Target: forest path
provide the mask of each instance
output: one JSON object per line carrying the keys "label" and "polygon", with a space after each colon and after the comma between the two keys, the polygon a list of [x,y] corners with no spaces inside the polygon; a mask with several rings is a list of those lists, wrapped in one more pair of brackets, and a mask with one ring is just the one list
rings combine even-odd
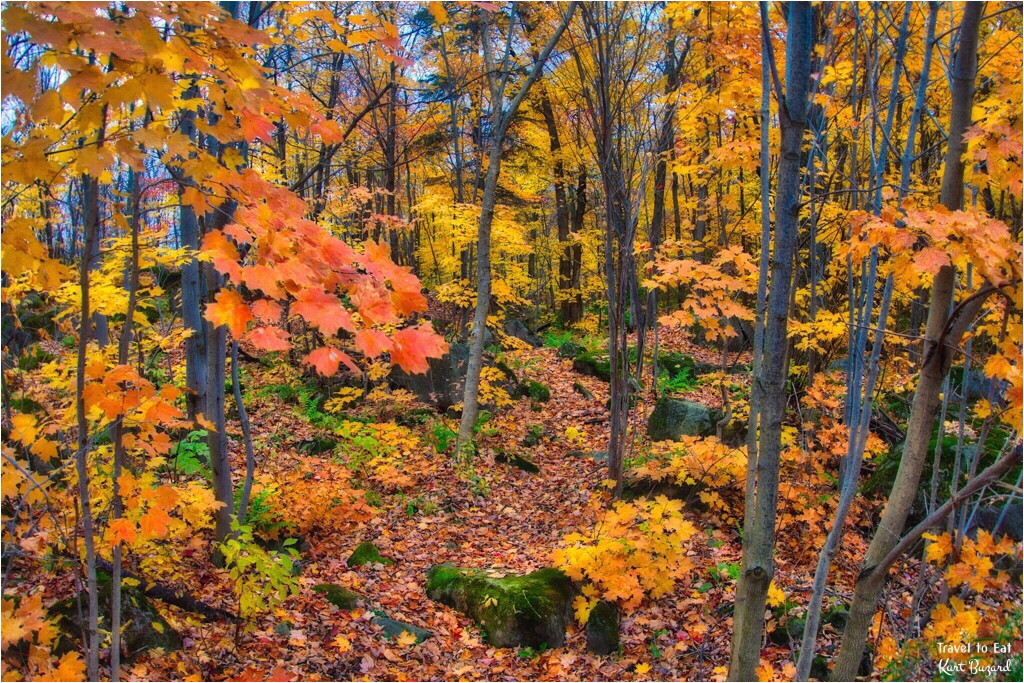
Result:
{"label": "forest path", "polygon": [[[423,587],[426,570],[437,562],[522,573],[551,565],[551,554],[565,534],[590,532],[601,509],[590,504],[607,475],[604,462],[570,453],[607,450],[607,383],[573,372],[571,360],[558,358],[554,348],[537,348],[508,353],[509,364],[520,378],[543,382],[551,391],[551,400],[540,404],[524,397],[487,420],[472,468],[457,467],[448,455],[431,453],[429,425],[412,429],[420,444],[415,467],[406,473],[413,483],[400,488],[380,485],[375,515],[340,532],[306,534],[298,594],[253,624],[253,630],[240,638],[236,661],[223,656],[223,644],[234,636],[219,625],[192,632],[193,653],[172,655],[162,666],[182,658],[186,670],[193,670],[199,658],[205,677],[265,679],[268,671],[282,678],[427,680],[440,679],[585,679],[606,680],[707,678],[727,659],[728,615],[719,609],[731,596],[731,581],[707,582],[708,570],[718,562],[737,563],[740,549],[733,530],[688,512],[701,533],[692,545],[693,579],[680,582],[672,593],[625,614],[621,626],[621,654],[601,658],[587,653],[583,627],[572,624],[564,647],[543,652],[492,648],[469,618],[426,597]],[[319,433],[297,409],[282,410],[280,401],[260,400],[250,410],[256,435],[264,445],[274,434],[287,434],[292,442]],[[287,452],[262,461],[261,472],[300,467],[327,479],[344,470],[335,458]],[[386,638],[372,620],[380,614],[432,632],[433,637],[418,645]],[[364,597],[354,611],[337,609],[312,587],[333,582]],[[345,560],[362,541],[373,541],[392,563],[349,568]],[[204,598],[230,606],[231,585],[222,574],[208,572],[202,582]],[[493,459],[499,449],[529,458],[541,469],[536,475]],[[653,406],[653,392],[644,391],[634,416],[641,443],[647,414]],[[521,444],[533,427],[544,430],[538,444],[530,448]],[[577,382],[594,394],[590,400],[573,388]],[[204,652],[219,654],[204,661]]]}

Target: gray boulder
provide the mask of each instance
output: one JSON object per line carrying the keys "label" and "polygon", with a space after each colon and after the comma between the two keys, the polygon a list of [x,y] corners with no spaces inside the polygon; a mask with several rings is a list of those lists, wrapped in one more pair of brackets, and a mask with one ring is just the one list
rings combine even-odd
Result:
{"label": "gray boulder", "polygon": [[648,420],[647,434],[652,441],[678,440],[683,436],[711,436],[716,434],[717,414],[705,405],[690,401],[662,397],[657,403]]}
{"label": "gray boulder", "polygon": [[542,343],[540,338],[531,332],[527,326],[521,321],[516,319],[508,319],[503,325],[503,331],[508,335],[516,338],[529,344],[534,347],[539,347]]}
{"label": "gray boulder", "polygon": [[453,405],[462,401],[469,356],[469,344],[454,343],[450,345],[448,354],[439,359],[430,358],[427,372],[422,374],[409,374],[396,367],[392,370],[391,381],[394,386],[408,390],[415,394],[419,400],[436,406],[439,411],[444,411]]}
{"label": "gray boulder", "polygon": [[1024,527],[1024,504],[1018,503],[1008,505],[992,505],[979,508],[971,520],[968,530],[968,535],[976,536],[976,530],[981,529],[986,531],[996,538],[1006,535],[1015,542],[1022,542],[1022,527]]}

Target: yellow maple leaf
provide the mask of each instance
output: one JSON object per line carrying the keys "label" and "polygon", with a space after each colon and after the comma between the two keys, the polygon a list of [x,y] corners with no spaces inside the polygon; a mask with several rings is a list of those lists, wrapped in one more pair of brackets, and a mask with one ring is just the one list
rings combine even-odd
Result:
{"label": "yellow maple leaf", "polygon": [[786,598],[786,594],[772,581],[769,586],[767,596],[767,602],[772,607],[781,607],[785,602]]}
{"label": "yellow maple leaf", "polygon": [[927,560],[936,564],[942,563],[945,559],[953,550],[951,536],[948,534],[934,534],[926,533],[922,536],[930,542],[926,549],[926,556]]}
{"label": "yellow maple leaf", "polygon": [[640,663],[636,665],[635,670],[636,673],[642,675],[648,673],[652,667],[649,663],[643,662],[645,663]]}
{"label": "yellow maple leaf", "polygon": [[343,653],[351,650],[351,644],[350,640],[346,637],[339,634],[334,640],[332,644],[338,651]]}
{"label": "yellow maple leaf", "polygon": [[417,640],[416,636],[407,630],[403,630],[403,632],[397,636],[396,641],[399,644],[406,647],[411,646],[415,644]]}

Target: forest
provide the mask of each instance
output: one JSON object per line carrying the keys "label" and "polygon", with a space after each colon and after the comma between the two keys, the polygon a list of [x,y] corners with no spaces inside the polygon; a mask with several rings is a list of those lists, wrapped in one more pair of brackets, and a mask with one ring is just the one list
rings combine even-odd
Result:
{"label": "forest", "polygon": [[2,681],[632,680],[837,681],[870,680],[1020,681],[1023,673],[1022,228],[1022,2],[462,2],[96,1],[2,2],[2,138]]}

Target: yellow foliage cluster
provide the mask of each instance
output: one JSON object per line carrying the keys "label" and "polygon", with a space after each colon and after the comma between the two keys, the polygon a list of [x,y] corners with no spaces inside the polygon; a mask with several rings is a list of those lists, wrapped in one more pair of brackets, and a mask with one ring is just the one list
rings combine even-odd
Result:
{"label": "yellow foliage cluster", "polygon": [[386,490],[406,490],[416,485],[415,473],[427,471],[427,463],[423,454],[424,448],[419,438],[408,428],[390,422],[368,423],[345,421],[336,429],[336,433],[342,440],[342,447],[348,458],[348,467],[362,469],[368,478]]}
{"label": "yellow foliage cluster", "polygon": [[657,481],[669,481],[682,486],[701,485],[700,498],[706,506],[725,515],[726,521],[732,521],[741,509],[747,461],[745,447],[730,447],[715,439],[690,436],[683,436],[679,442],[660,442],[651,445],[651,458],[633,470],[635,475]]}
{"label": "yellow foliage cluster", "polygon": [[1006,572],[996,570],[993,558],[1003,555],[1020,557],[1020,545],[1005,536],[997,541],[986,530],[978,530],[976,538],[964,537],[958,553],[954,537],[951,533],[923,534],[926,541],[925,558],[930,563],[942,568],[943,576],[953,593],[948,602],[935,605],[920,638],[898,643],[892,636],[883,638],[879,646],[879,667],[884,670],[909,657],[918,657],[926,653],[936,660],[970,663],[975,668],[1005,665],[1012,643],[1020,643],[1020,621],[1012,616],[1020,611],[1020,602],[1006,601],[999,595],[1009,579]]}
{"label": "yellow foliage cluster", "polygon": [[[575,604],[577,618],[582,622],[600,598],[619,603],[628,608],[636,607],[646,597],[657,598],[672,590],[677,580],[684,578],[694,565],[687,556],[687,543],[697,530],[682,514],[682,501],[660,496],[653,500],[642,498],[632,502],[619,501],[606,511],[593,530],[585,534],[574,533],[564,536],[562,546],[553,551],[553,562],[574,580],[587,582],[582,595],[578,597]],[[594,504],[602,504],[602,499],[596,498]]]}
{"label": "yellow foliage cluster", "polygon": [[[3,681],[29,680],[40,681],[85,681],[85,664],[78,652],[69,652],[58,658],[51,655],[51,648],[59,632],[55,619],[48,619],[42,603],[42,592],[16,600],[4,596],[2,600],[2,623]],[[20,643],[27,643],[27,650],[16,646]],[[24,679],[22,672],[28,673]]]}

